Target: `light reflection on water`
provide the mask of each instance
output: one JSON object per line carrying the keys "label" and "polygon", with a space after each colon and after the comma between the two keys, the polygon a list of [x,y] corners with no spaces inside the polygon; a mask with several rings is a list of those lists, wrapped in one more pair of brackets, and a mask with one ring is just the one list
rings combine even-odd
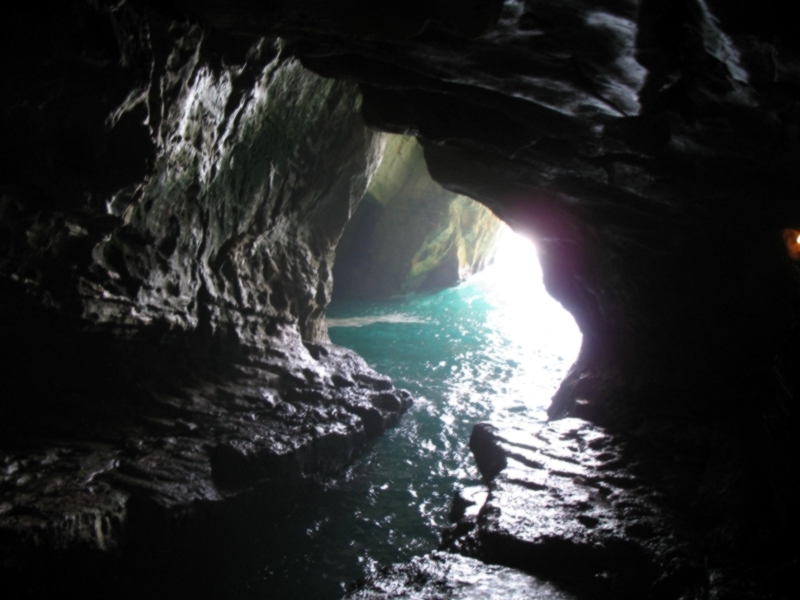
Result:
{"label": "light reflection on water", "polygon": [[498,252],[494,266],[464,285],[431,295],[402,297],[379,302],[335,302],[328,311],[331,341],[355,350],[380,372],[392,377],[396,386],[411,390],[416,402],[398,426],[379,439],[369,453],[323,493],[299,504],[289,523],[275,533],[286,537],[287,552],[278,559],[264,555],[263,581],[254,588],[269,589],[271,597],[339,598],[344,586],[360,576],[370,564],[399,562],[437,548],[440,530],[446,525],[454,488],[480,483],[467,445],[473,425],[481,421],[530,423],[534,427],[543,420],[551,397],[577,355],[581,338],[572,318],[545,292],[532,243],[510,235]]}

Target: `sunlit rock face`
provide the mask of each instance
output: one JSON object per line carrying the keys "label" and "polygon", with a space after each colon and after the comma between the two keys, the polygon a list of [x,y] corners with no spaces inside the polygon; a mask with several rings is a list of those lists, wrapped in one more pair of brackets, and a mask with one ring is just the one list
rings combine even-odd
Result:
{"label": "sunlit rock face", "polygon": [[334,246],[382,157],[383,135],[366,127],[360,114],[361,98],[355,84],[323,78],[306,70],[275,38],[232,38],[183,17],[156,12],[139,3],[75,3],[29,3],[12,19],[3,19],[3,64],[0,130],[4,139],[0,188],[0,291],[2,350],[0,549],[3,565],[33,593],[46,581],[27,572],[38,552],[112,550],[151,534],[159,536],[159,519],[177,519],[276,480],[289,483],[339,472],[375,436],[396,422],[411,400],[351,351],[329,345],[322,314],[330,298]]}
{"label": "sunlit rock face", "polygon": [[[49,82],[53,99],[44,100],[46,91],[25,89],[26,73],[11,73],[7,129],[28,127],[33,136],[17,135],[31,147],[15,148],[6,159],[10,183],[3,197],[4,269],[32,296],[59,310],[67,304],[74,315],[117,331],[128,326],[133,332],[156,322],[179,333],[205,328],[213,335],[234,337],[234,343],[253,343],[265,337],[267,323],[293,324],[309,342],[324,339],[319,320],[330,295],[333,247],[381,158],[382,136],[366,128],[359,114],[360,98],[355,86],[319,78],[281,50],[279,41],[263,39],[237,49],[217,50],[214,36],[195,25],[175,23],[157,15],[141,16],[128,7],[99,13],[87,7],[87,16],[106,21],[107,27],[133,19],[149,36],[131,57],[112,40],[107,48],[93,48],[98,32],[89,30],[77,76],[88,70],[95,79],[85,84],[87,97],[109,71],[133,88],[88,99],[62,88],[62,81]],[[81,131],[80,115],[65,121],[61,114],[75,114],[84,103],[104,118],[95,131]],[[134,163],[151,170],[102,178],[92,170],[105,171],[109,160]],[[137,79],[141,72],[121,66],[136,60],[151,60],[152,79]],[[25,93],[42,95],[42,106],[25,105]],[[108,157],[114,143],[124,146],[119,157]],[[69,38],[55,42],[58,48],[79,43]],[[163,57],[154,46],[160,42],[169,46]],[[55,271],[70,281],[51,281]],[[29,69],[46,68],[32,60]],[[163,27],[163,41],[155,33]]]}
{"label": "sunlit rock face", "polygon": [[335,294],[342,297],[369,297],[394,295],[419,290],[431,290],[455,285],[482,269],[489,261],[501,229],[501,222],[484,206],[471,199],[445,190],[430,178],[421,148],[413,137],[389,136],[381,165],[372,180],[366,194],[339,241],[334,266]]}

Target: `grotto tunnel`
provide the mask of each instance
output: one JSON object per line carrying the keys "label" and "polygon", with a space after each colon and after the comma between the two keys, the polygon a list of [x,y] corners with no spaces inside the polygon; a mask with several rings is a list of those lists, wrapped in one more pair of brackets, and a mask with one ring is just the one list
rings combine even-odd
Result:
{"label": "grotto tunnel", "polygon": [[[66,589],[91,597],[482,598],[790,598],[797,566],[798,465],[793,451],[800,380],[798,236],[800,229],[800,38],[789,0],[750,3],[715,0],[470,0],[466,1],[252,0],[32,0],[9,8],[0,23],[0,549],[3,598],[50,597]],[[338,585],[325,540],[351,537],[353,527],[332,523],[339,486],[358,486],[360,469],[380,472],[388,465],[371,459],[379,446],[386,461],[401,460],[390,444],[430,393],[395,386],[403,377],[347,348],[344,306],[365,292],[446,297],[472,288],[454,285],[481,267],[482,216],[490,213],[535,241],[545,288],[574,318],[583,340],[538,423],[488,414],[453,438],[474,481],[425,504],[438,528],[424,550],[400,536],[381,545],[401,547],[401,555],[362,553],[361,581]],[[394,211],[379,165],[406,152],[452,200],[440,206],[416,189],[422,212]],[[287,558],[301,539],[315,545],[300,569]],[[530,403],[540,380],[514,388],[510,403]],[[374,265],[382,252],[406,266],[398,271]],[[527,291],[505,296],[534,312]]]}

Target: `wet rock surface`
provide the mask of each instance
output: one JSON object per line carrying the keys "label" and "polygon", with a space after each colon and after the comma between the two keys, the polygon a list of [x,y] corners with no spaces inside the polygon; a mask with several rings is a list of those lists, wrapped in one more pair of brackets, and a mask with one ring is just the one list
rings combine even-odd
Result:
{"label": "wet rock surface", "polygon": [[[394,424],[411,403],[410,394],[394,388],[389,380],[374,372],[353,352],[331,345],[310,345],[298,353],[289,335],[286,344],[258,357],[243,358],[208,373],[182,374],[165,385],[157,378],[137,382],[134,390],[118,391],[113,401],[87,394],[72,402],[57,417],[22,415],[3,422],[0,528],[3,562],[10,580],[16,575],[30,577],[30,561],[40,559],[39,554],[71,550],[92,551],[119,550],[153,528],[153,522],[179,521],[244,492],[278,486],[273,495],[280,497],[309,478],[320,479],[341,472],[364,448],[366,442]],[[145,506],[150,524],[139,517]]]}
{"label": "wet rock surface", "polygon": [[692,579],[701,577],[701,564],[691,551],[692,536],[676,517],[662,506],[656,491],[631,468],[630,458],[623,453],[620,442],[593,425],[574,419],[565,419],[546,426],[536,433],[514,429],[499,431],[487,424],[477,425],[469,442],[481,473],[491,482],[488,497],[476,516],[459,522],[457,529],[474,528],[465,539],[453,539],[451,543],[464,551],[471,550],[490,562],[515,565],[576,586],[590,588],[596,597],[649,597],[653,584],[667,585],[669,581],[679,579],[687,586],[673,597],[695,592]]}
{"label": "wet rock surface", "polygon": [[[450,0],[422,2],[204,0],[200,2],[41,0],[17,4],[0,23],[3,62],[0,87],[0,314],[2,397],[3,556],[14,569],[21,544],[114,548],[133,513],[153,527],[161,521],[129,499],[171,508],[208,503],[282,472],[327,472],[355,451],[361,439],[394,421],[406,398],[326,344],[324,321],[336,242],[364,192],[381,154],[382,137],[366,125],[419,137],[431,176],[451,190],[480,200],[513,226],[538,237],[547,288],[572,312],[586,337],[579,361],[555,397],[551,416],[583,416],[622,432],[641,466],[605,470],[590,427],[544,434],[554,451],[485,430],[490,442],[479,460],[496,486],[463,543],[463,552],[504,554],[491,540],[528,552],[560,578],[564,567],[547,562],[542,547],[592,565],[577,576],[587,588],[677,597],[694,589],[721,597],[769,597],[768,578],[785,582],[796,561],[798,472],[793,445],[798,419],[798,272],[780,232],[800,229],[798,157],[800,153],[800,56],[791,2],[491,0],[456,9]],[[695,579],[695,545],[686,518],[709,535],[705,578]],[[642,567],[630,581],[618,568],[623,557]],[[653,542],[650,531],[663,532],[679,556]],[[576,444],[572,463],[562,450]]]}
{"label": "wet rock surface", "polygon": [[448,553],[437,552],[414,560],[407,564],[388,567],[371,577],[356,590],[348,594],[345,598],[357,600],[374,600],[386,598],[399,598],[429,600],[449,598],[464,600],[475,600],[496,598],[554,600],[571,600],[574,596],[546,582],[514,569],[483,563],[475,559]]}
{"label": "wet rock surface", "polygon": [[[587,421],[571,418],[545,424],[537,431],[529,427],[499,429],[487,423],[476,425],[469,443],[478,467],[488,484],[488,491],[481,488],[462,490],[454,501],[451,518],[456,524],[443,535],[443,547],[491,563],[513,567],[557,583],[581,598],[785,598],[791,585],[783,573],[790,563],[776,569],[767,556],[758,557],[759,551],[743,554],[719,541],[719,520],[705,513],[702,484],[713,485],[708,470],[691,462],[705,460],[691,445],[678,443],[670,452],[656,451],[633,436],[616,434]],[[715,434],[704,430],[698,437]]]}
{"label": "wet rock surface", "polygon": [[88,573],[131,553],[146,556],[144,539],[158,540],[178,522],[221,517],[216,506],[276,485],[276,496],[290,496],[293,486],[340,472],[373,438],[398,421],[411,399],[351,352],[330,345],[324,322],[336,242],[382,156],[383,135],[367,128],[360,115],[360,94],[353,84],[324,79],[306,70],[277,38],[229,37],[179,14],[158,12],[144,3],[51,5],[34,2],[2,24],[4,51],[10,45],[17,60],[3,62],[2,136],[19,140],[14,150],[4,145],[0,189],[0,373],[0,555],[9,587],[22,590],[44,585],[41,573]]}

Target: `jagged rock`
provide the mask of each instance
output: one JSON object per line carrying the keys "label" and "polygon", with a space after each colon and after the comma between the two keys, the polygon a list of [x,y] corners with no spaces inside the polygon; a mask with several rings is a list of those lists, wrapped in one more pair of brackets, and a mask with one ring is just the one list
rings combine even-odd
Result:
{"label": "jagged rock", "polygon": [[345,597],[354,600],[367,600],[389,598],[401,598],[421,600],[429,600],[450,598],[464,600],[479,600],[495,598],[553,600],[568,600],[575,597],[549,583],[511,568],[485,564],[477,560],[452,554],[438,552],[422,557],[418,557],[406,564],[392,565],[371,576]]}
{"label": "jagged rock", "polygon": [[[730,568],[734,559],[728,550],[710,543],[714,520],[698,514],[697,496],[679,497],[693,488],[692,478],[701,477],[687,463],[696,458],[688,446],[677,443],[671,452],[638,446],[633,438],[613,433],[583,420],[569,418],[543,425],[538,431],[512,427],[500,430],[488,424],[476,424],[470,443],[478,467],[488,484],[488,496],[479,508],[455,514],[458,523],[444,535],[444,547],[490,562],[516,568],[563,585],[583,598],[678,598],[733,597],[750,598],[767,597],[775,593],[773,576],[742,574],[755,567],[751,557],[739,556],[740,570]],[[457,498],[453,507],[464,503]]]}
{"label": "jagged rock", "polygon": [[[696,444],[691,466],[670,469],[672,486],[684,476],[696,489],[677,496],[677,512],[698,501],[703,516],[720,522],[709,542],[736,555],[762,555],[753,580],[796,566],[797,523],[790,510],[800,482],[792,445],[798,414],[797,270],[782,233],[799,229],[800,55],[792,2],[480,0],[456,9],[451,1],[205,0],[201,1],[18,2],[0,23],[3,60],[0,87],[0,303],[3,483],[0,516],[10,528],[3,547],[46,538],[56,546],[78,538],[97,548],[111,548],[126,517],[126,494],[177,506],[192,498],[203,503],[282,468],[332,469],[323,457],[303,454],[318,434],[337,457],[350,453],[334,432],[349,427],[357,446],[361,424],[376,432],[396,419],[385,383],[352,367],[349,357],[331,353],[338,368],[320,366],[327,350],[322,314],[330,297],[333,248],[377,164],[383,138],[368,126],[418,137],[431,176],[449,190],[477,198],[514,227],[537,236],[547,289],[573,313],[585,337],[581,356],[556,397],[552,416],[583,415],[660,446],[641,460],[660,468],[682,436],[704,431],[714,443]],[[616,505],[601,514],[612,526],[605,534],[571,504],[559,510],[545,491],[525,488],[556,520],[542,524],[594,558],[592,540],[615,540],[625,528]],[[519,534],[525,549],[537,549],[538,538],[508,511],[522,487],[504,479],[509,457],[486,520],[491,535]],[[255,406],[280,415],[263,421],[267,431],[296,431],[291,456],[264,450],[248,417]],[[751,576],[735,561],[710,567],[708,593],[721,595],[731,570]],[[661,555],[647,543],[631,542],[642,564],[659,564]],[[275,365],[252,379],[236,372],[237,366]],[[628,489],[643,512],[659,504]],[[628,590],[650,586],[649,566]],[[209,448],[192,445],[197,429],[211,442]],[[318,401],[329,415],[316,423]]]}
{"label": "jagged rock", "polygon": [[[295,323],[306,340],[326,339],[322,315],[330,296],[334,246],[381,157],[382,136],[366,128],[359,115],[360,100],[356,87],[316,77],[280,51],[278,41],[263,39],[242,52],[241,63],[220,67],[213,36],[196,26],[172,24],[171,36],[158,42],[176,44],[175,54],[163,58],[152,48],[153,79],[120,105],[107,107],[108,126],[113,133],[124,122],[148,115],[153,172],[104,196],[92,196],[87,207],[69,207],[67,190],[39,190],[53,195],[53,202],[42,208],[24,186],[5,188],[2,198],[3,224],[6,229],[2,266],[7,285],[33,301],[78,315],[93,326],[136,334],[156,324],[172,329],[174,335],[205,329],[207,335],[232,338],[231,345],[255,345],[269,336],[269,323]],[[44,114],[43,135],[57,136],[59,125]],[[147,13],[151,29],[170,25]],[[61,99],[60,111],[72,109],[72,98]],[[28,162],[18,178],[34,167]]]}
{"label": "jagged rock", "polygon": [[[396,423],[411,399],[352,352],[330,345],[324,323],[335,244],[381,158],[384,136],[364,126],[356,85],[321,78],[302,67],[277,38],[232,38],[179,16],[169,16],[136,3],[78,3],[50,8],[35,2],[3,25],[3,43],[16,43],[14,65],[4,65],[2,134],[20,139],[12,154],[4,147],[0,202],[0,289],[3,393],[0,408],[0,552],[10,580],[35,584],[37,562],[50,555],[69,561],[84,552],[107,553],[128,546],[161,523],[182,519],[246,492],[277,483],[285,495],[298,480],[331,476],[352,461],[368,440]],[[40,26],[13,28],[40,15],[48,15]]]}
{"label": "jagged rock", "polygon": [[[63,550],[75,546],[105,550],[117,548],[133,535],[127,521],[129,502],[143,502],[167,516],[179,517],[181,512],[228,498],[250,489],[272,485],[286,486],[305,477],[322,477],[340,472],[362,449],[366,441],[393,425],[411,403],[410,394],[393,389],[389,380],[372,371],[357,355],[341,347],[316,345],[318,360],[307,354],[276,357],[276,353],[227,365],[224,376],[193,375],[165,386],[158,378],[145,385],[137,406],[121,410],[101,398],[85,395],[54,423],[43,417],[31,423],[3,423],[6,444],[0,481],[4,502],[0,522],[4,558],[41,548]],[[336,387],[331,381],[335,377],[352,381],[349,387]],[[28,447],[15,447],[14,442],[27,442]]]}
{"label": "jagged rock", "polygon": [[381,165],[372,180],[366,194],[345,230],[337,247],[334,266],[335,294],[342,297],[369,297],[394,295],[413,291],[437,289],[455,285],[484,268],[491,258],[493,248],[502,230],[501,223],[487,208],[471,199],[445,190],[429,177],[421,146],[411,137],[389,136]]}

